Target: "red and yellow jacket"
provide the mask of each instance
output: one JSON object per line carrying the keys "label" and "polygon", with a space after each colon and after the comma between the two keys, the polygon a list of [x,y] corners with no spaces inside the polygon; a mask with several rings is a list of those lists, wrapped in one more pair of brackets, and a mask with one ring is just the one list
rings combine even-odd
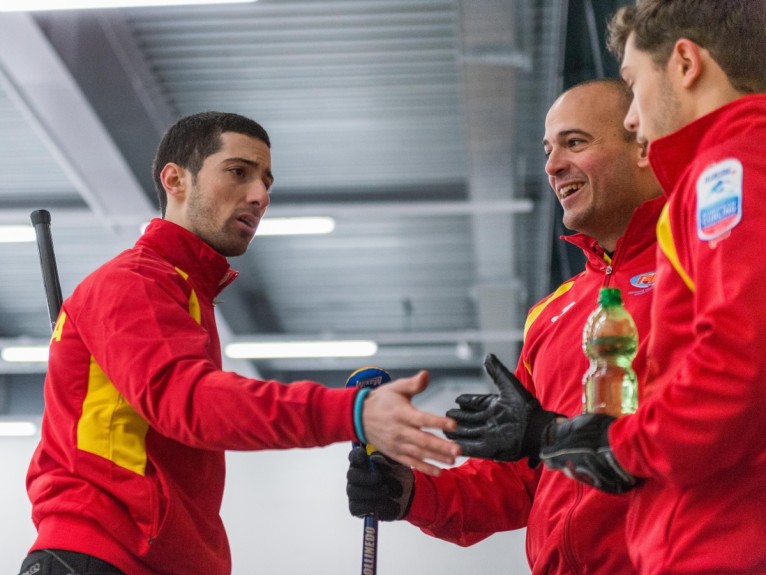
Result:
{"label": "red and yellow jacket", "polygon": [[609,432],[614,455],[627,470],[647,480],[633,492],[627,527],[628,543],[634,563],[646,574],[766,574],[766,372],[766,266],[762,257],[766,239],[766,156],[761,148],[766,135],[766,95],[752,95],[737,100],[651,144],[649,160],[669,200],[658,225],[657,291],[652,311],[655,328],[650,343],[650,363],[645,385],[647,397],[634,415],[617,420]]}
{"label": "red and yellow jacket", "polygon": [[214,297],[237,276],[225,259],[189,231],[164,220],[154,220],[136,244],[88,276],[64,303],[51,340],[41,440],[31,462],[27,483],[38,533],[33,549],[58,548],[91,554],[108,561],[129,575],[189,575],[195,573],[226,574],[231,572],[230,552],[219,512],[224,485],[224,451],[317,446],[355,438],[352,416],[353,389],[331,389],[312,382],[282,383],[249,379],[223,370],[213,307]]}
{"label": "red and yellow jacket", "polygon": [[[533,472],[525,462],[507,463],[470,459],[461,466],[446,470],[437,479],[417,473],[414,501],[406,519],[431,535],[463,545],[471,545],[496,532],[527,527],[527,555],[533,574],[628,574],[634,572],[627,554],[624,529],[627,500],[595,490],[539,466]],[[583,249],[586,256],[586,270],[566,282],[530,310],[525,327],[525,337],[516,374],[546,409],[572,417],[582,411],[582,375],[589,366],[582,348],[582,332],[588,315],[596,308],[600,287],[620,287],[626,306],[636,320],[640,343],[634,366],[640,378],[645,374],[647,341],[654,281],[656,244],[655,225],[665,198],[655,198],[637,208],[611,259],[590,237],[579,234],[564,238]]]}

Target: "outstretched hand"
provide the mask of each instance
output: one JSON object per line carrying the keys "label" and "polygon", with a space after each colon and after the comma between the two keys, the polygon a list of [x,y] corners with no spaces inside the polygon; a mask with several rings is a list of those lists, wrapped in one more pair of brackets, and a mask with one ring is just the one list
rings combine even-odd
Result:
{"label": "outstretched hand", "polygon": [[460,451],[459,445],[424,430],[424,428],[438,429],[447,432],[455,429],[455,421],[447,417],[434,415],[420,410],[412,405],[412,397],[426,389],[428,382],[428,372],[421,371],[413,377],[401,378],[373,389],[365,399],[362,412],[362,424],[367,441],[384,454],[400,463],[428,474],[436,476],[440,474],[440,468],[426,461],[428,459],[447,464],[453,464]]}
{"label": "outstretched hand", "polygon": [[558,416],[555,412],[545,411],[537,400],[493,353],[485,357],[484,368],[499,390],[500,394],[464,394],[455,399],[460,408],[449,410],[446,415],[455,419],[458,425],[454,431],[450,431],[445,434],[460,445],[464,455],[501,461],[514,461],[527,457],[531,467],[536,467],[539,462],[540,438],[545,427]]}

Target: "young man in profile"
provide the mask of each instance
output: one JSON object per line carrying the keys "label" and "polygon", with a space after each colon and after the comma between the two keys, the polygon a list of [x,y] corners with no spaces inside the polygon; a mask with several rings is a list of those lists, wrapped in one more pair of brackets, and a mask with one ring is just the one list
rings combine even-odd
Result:
{"label": "young man in profile", "polygon": [[[182,118],[163,136],[153,165],[163,219],[154,219],[136,244],[88,276],[64,302],[51,341],[41,439],[28,471],[27,486],[38,536],[21,568],[22,575],[78,574],[83,575],[226,575],[232,571],[227,537],[219,513],[224,485],[225,451],[309,447],[365,438],[400,462],[437,474],[438,469],[423,459],[451,462],[460,448],[420,428],[450,429],[455,422],[416,410],[409,399],[428,385],[426,371],[372,390],[331,388],[307,381],[288,384],[252,379],[223,370],[213,307],[215,296],[237,277],[225,258],[244,254],[270,201],[269,190],[273,182],[269,137],[255,121],[236,114],[208,112]],[[255,566],[243,566],[243,571],[256,572]]]}
{"label": "young man in profile", "polygon": [[759,148],[766,137],[766,79],[762,57],[766,52],[766,3],[762,0],[642,0],[617,12],[610,25],[610,45],[621,60],[621,74],[635,95],[624,125],[649,145],[650,163],[669,201],[658,223],[657,287],[652,310],[653,325],[644,395],[636,413],[615,420],[602,416],[584,416],[550,427],[542,453],[548,464],[585,480],[622,491],[636,487],[631,495],[626,534],[631,557],[642,574],[749,575],[766,572],[766,545],[762,528],[766,522],[766,439],[763,428],[766,393],[766,268],[761,255],[766,239],[766,156]]}

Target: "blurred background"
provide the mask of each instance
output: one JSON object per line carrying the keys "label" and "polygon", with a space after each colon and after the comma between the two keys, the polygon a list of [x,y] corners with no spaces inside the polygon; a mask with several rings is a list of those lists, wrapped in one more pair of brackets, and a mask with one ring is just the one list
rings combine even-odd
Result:
{"label": "blurred background", "polygon": [[[564,232],[558,205],[547,184],[541,140],[546,109],[563,89],[581,80],[616,75],[616,63],[603,47],[607,17],[627,0],[262,0],[239,4],[19,12],[0,13],[0,423],[40,423],[45,361],[13,359],[8,348],[46,348],[50,328],[37,251],[28,215],[35,209],[49,210],[64,298],[94,268],[135,242],[146,222],[159,215],[149,166],[162,134],[178,117],[205,110],[234,111],[259,120],[271,135],[275,183],[267,216],[247,254],[230,260],[241,276],[223,292],[217,314],[228,368],[250,376],[288,381],[310,379],[341,387],[349,373],[362,365],[379,364],[397,378],[428,368],[432,385],[415,403],[434,412],[445,411],[460,392],[490,390],[479,366],[488,351],[515,365],[527,309],[563,280],[582,269],[581,257],[557,239]],[[361,521],[348,516],[344,494],[347,445],[314,450],[231,454],[224,514],[232,540],[236,575],[245,575],[252,557],[269,573],[353,573],[361,560]],[[499,534],[467,550],[432,539],[407,524],[386,524],[381,539],[381,573],[527,572],[522,533]],[[38,432],[28,426],[28,436],[0,436],[0,451],[8,469],[0,475],[0,563],[13,573],[34,537],[23,480]],[[228,344],[309,342],[339,343],[340,349],[325,357],[239,357]],[[265,228],[293,218],[321,218],[325,233],[308,233],[310,221],[298,220],[298,234]],[[373,355],[346,357],[342,343],[350,340],[368,342]]]}

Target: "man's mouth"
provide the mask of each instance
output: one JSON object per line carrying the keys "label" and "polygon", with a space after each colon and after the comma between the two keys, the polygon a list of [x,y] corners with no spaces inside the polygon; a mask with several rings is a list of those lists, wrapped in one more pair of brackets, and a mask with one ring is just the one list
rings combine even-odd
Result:
{"label": "man's mouth", "polygon": [[238,221],[242,222],[248,227],[254,230],[256,229],[258,222],[258,218],[251,214],[245,214],[238,217]]}
{"label": "man's mouth", "polygon": [[575,182],[560,186],[558,189],[558,195],[561,200],[565,200],[564,199],[578,191],[584,186],[584,182]]}

